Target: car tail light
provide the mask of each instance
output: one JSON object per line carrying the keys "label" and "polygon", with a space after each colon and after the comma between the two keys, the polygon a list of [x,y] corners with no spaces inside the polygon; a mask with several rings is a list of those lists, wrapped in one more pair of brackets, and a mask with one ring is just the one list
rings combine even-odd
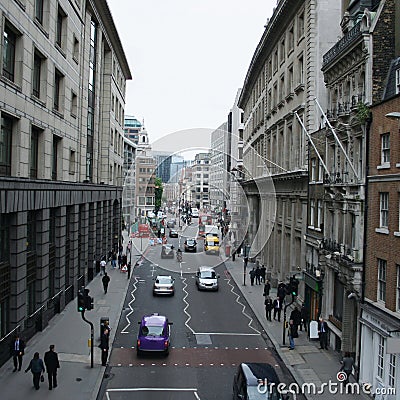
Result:
{"label": "car tail light", "polygon": [[140,347],[140,340],[137,340],[137,347]]}
{"label": "car tail light", "polygon": [[165,340],[164,345],[165,348],[168,348],[168,342],[169,344],[168,340]]}

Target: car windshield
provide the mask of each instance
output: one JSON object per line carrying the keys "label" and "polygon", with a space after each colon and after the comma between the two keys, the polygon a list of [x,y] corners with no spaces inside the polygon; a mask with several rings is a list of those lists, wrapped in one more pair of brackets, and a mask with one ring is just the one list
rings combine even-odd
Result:
{"label": "car windshield", "polygon": [[204,279],[215,279],[216,277],[216,275],[214,271],[202,271],[200,275],[201,278]]}
{"label": "car windshield", "polygon": [[171,278],[169,277],[159,277],[156,279],[156,283],[161,284],[171,284]]}
{"label": "car windshield", "polygon": [[216,242],[212,240],[208,240],[207,242],[207,246],[214,246],[218,245],[218,242]]}
{"label": "car windshield", "polygon": [[195,241],[193,240],[187,240],[187,245],[194,245],[195,243]]}
{"label": "car windshield", "polygon": [[159,326],[148,325],[141,327],[141,335],[144,336],[154,336],[159,337],[163,336],[163,326]]}

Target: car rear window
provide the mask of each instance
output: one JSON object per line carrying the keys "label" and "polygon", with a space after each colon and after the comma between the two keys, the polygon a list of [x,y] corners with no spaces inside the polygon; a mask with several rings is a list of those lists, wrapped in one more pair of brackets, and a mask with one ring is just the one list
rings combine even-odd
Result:
{"label": "car rear window", "polygon": [[207,246],[214,246],[219,245],[219,242],[218,241],[208,240],[207,242]]}
{"label": "car rear window", "polygon": [[147,326],[142,326],[141,331],[141,336],[154,336],[159,337],[163,336],[163,326],[159,326],[145,325]]}
{"label": "car rear window", "polygon": [[171,283],[171,279],[168,277],[159,277],[158,279],[157,277],[156,283],[163,284],[167,284]]}
{"label": "car rear window", "polygon": [[203,279],[215,279],[216,277],[216,275],[214,271],[203,271],[200,273],[200,277]]}

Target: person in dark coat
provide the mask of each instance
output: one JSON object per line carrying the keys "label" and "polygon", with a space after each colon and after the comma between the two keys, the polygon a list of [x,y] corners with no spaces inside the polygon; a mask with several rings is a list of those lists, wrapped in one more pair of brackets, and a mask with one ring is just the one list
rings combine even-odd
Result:
{"label": "person in dark coat", "polygon": [[253,269],[249,272],[251,284],[252,286],[254,285],[254,281],[256,277],[256,270],[253,266]]}
{"label": "person in dark coat", "polygon": [[298,328],[301,323],[301,313],[297,306],[296,305],[294,309],[291,313],[290,316],[290,320],[293,320],[293,323],[295,331],[295,337],[298,337]]}
{"label": "person in dark coat", "polygon": [[300,311],[301,315],[300,331],[302,331],[302,326],[304,326],[304,329],[306,333],[307,331],[308,324],[309,318],[309,313],[306,307],[305,303],[303,303]]}
{"label": "person in dark coat", "polygon": [[319,319],[318,327],[318,331],[320,343],[320,349],[328,349],[327,342],[327,338],[328,326],[326,321],[321,317]]}
{"label": "person in dark coat", "polygon": [[271,314],[273,308],[273,304],[272,299],[268,296],[266,296],[264,304],[265,304],[266,317],[268,321],[272,321]]}
{"label": "person in dark coat", "polygon": [[22,361],[24,353],[25,347],[25,342],[17,335],[16,335],[14,340],[11,344],[11,349],[10,347],[12,357],[13,357],[14,368],[13,372],[16,372],[18,366],[18,371],[20,371],[22,366]]}
{"label": "person in dark coat", "polygon": [[40,387],[39,383],[40,381],[41,374],[45,372],[45,368],[42,359],[39,358],[39,353],[35,352],[33,358],[25,371],[26,374],[30,369],[33,375],[33,385],[37,391]]}
{"label": "person in dark coat", "polygon": [[101,357],[102,362],[102,366],[106,366],[108,356],[109,346],[109,329],[105,328],[101,336],[101,341],[99,346],[102,352]]}
{"label": "person in dark coat", "polygon": [[344,371],[346,374],[346,378],[343,383],[346,385],[349,381],[350,376],[351,376],[354,365],[354,360],[351,356],[349,352],[346,352],[344,357],[342,361],[342,364],[341,371]]}
{"label": "person in dark coat", "polygon": [[261,284],[261,271],[259,266],[257,265],[255,272],[256,283],[257,285]]}
{"label": "person in dark coat", "polygon": [[127,279],[129,279],[131,274],[131,262],[128,262],[127,267]]}
{"label": "person in dark coat", "polygon": [[278,296],[274,301],[273,303],[274,315],[274,320],[276,320],[276,316],[278,316],[278,321],[280,322],[282,306],[282,302]]}
{"label": "person in dark coat", "polygon": [[58,358],[58,354],[54,351],[55,346],[54,345],[50,345],[49,349],[50,350],[45,353],[44,357],[44,361],[47,371],[48,376],[49,390],[52,390],[53,386],[55,389],[57,386],[57,369],[61,367],[60,366]]}
{"label": "person in dark coat", "polygon": [[267,280],[266,282],[265,280],[263,295],[264,296],[266,297],[269,296],[271,287],[269,280]]}
{"label": "person in dark coat", "polygon": [[282,303],[286,295],[286,285],[282,282],[280,282],[278,286],[277,294],[281,301],[281,303]]}
{"label": "person in dark coat", "polygon": [[261,275],[261,281],[264,283],[266,283],[266,268],[263,264],[261,268],[260,267]]}
{"label": "person in dark coat", "polygon": [[105,274],[102,279],[103,286],[105,294],[107,293],[108,287],[110,281],[110,277],[108,275],[106,271]]}

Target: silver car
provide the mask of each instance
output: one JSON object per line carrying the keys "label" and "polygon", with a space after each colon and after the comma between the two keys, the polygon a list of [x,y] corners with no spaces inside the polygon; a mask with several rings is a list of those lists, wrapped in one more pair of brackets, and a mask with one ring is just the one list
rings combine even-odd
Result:
{"label": "silver car", "polygon": [[219,276],[212,267],[204,266],[202,266],[197,269],[196,276],[195,276],[197,288],[200,290],[207,290],[218,291],[218,280]]}
{"label": "silver car", "polygon": [[154,296],[159,295],[169,295],[173,296],[174,294],[174,279],[170,276],[160,275],[155,278],[155,281],[153,287],[153,294]]}

